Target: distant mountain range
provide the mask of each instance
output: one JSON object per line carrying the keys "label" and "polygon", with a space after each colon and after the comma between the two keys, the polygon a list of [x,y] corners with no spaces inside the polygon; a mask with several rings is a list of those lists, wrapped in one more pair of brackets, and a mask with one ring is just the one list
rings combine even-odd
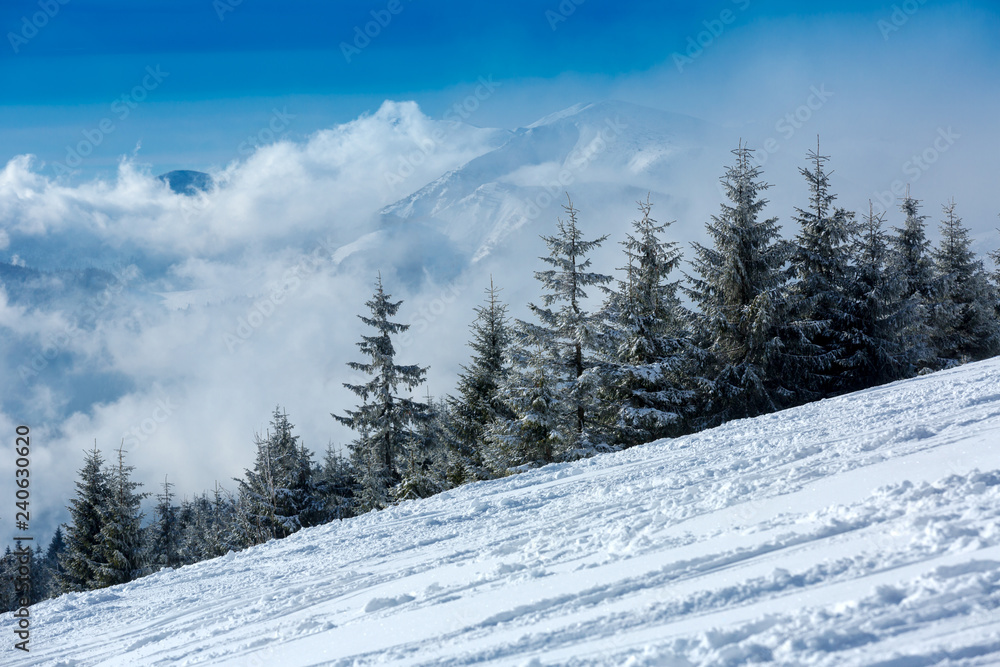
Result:
{"label": "distant mountain range", "polygon": [[174,170],[158,176],[157,179],[168,184],[171,190],[178,194],[193,196],[199,192],[207,192],[214,186],[214,180],[210,174],[204,172],[189,170]]}
{"label": "distant mountain range", "polygon": [[[708,155],[713,164],[721,164],[719,154],[711,152],[709,124],[694,118],[619,101],[574,105],[516,130],[495,130],[495,147],[428,182],[393,203],[370,212],[375,223],[349,226],[336,262],[395,267],[401,276],[417,278],[429,272],[448,279],[505,245],[513,233],[525,227],[533,233],[549,233],[569,192],[588,234],[616,233],[633,217],[636,200],[651,196],[661,219],[688,218],[684,210],[699,194],[691,191],[692,173],[699,172],[698,163]],[[74,238],[72,247],[30,237],[18,240],[22,258],[49,262],[36,268],[52,270],[60,264],[81,267],[80,258],[91,258],[100,267],[134,263],[151,276],[168,267],[127,242],[111,247],[94,237]],[[172,192],[189,197],[229,187],[203,171],[175,170],[157,176]],[[0,274],[4,283],[14,278],[16,267],[8,265]],[[470,126],[452,122],[445,131],[461,133],[470,130]]]}

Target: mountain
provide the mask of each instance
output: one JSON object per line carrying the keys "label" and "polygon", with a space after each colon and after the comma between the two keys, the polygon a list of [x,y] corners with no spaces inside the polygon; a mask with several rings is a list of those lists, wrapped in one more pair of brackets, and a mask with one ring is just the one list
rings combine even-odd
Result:
{"label": "mountain", "polygon": [[171,190],[178,194],[193,196],[200,192],[207,192],[213,187],[214,183],[212,176],[204,172],[189,170],[174,170],[158,176],[157,179],[168,184]]}
{"label": "mountain", "polygon": [[271,664],[292,667],[311,665],[739,665],[762,662],[784,665],[986,665],[1000,662],[1000,359],[993,359],[583,461],[558,464],[498,480],[471,484],[436,496],[311,529],[248,550],[98,591],[65,595],[32,607],[32,653],[20,655],[5,647],[5,665]]}
{"label": "mountain", "polygon": [[635,209],[635,201],[650,193],[656,203],[665,204],[673,198],[693,161],[700,158],[705,146],[708,124],[693,118],[619,101],[607,101],[594,104],[576,105],[514,131],[504,145],[474,159],[380,211],[386,225],[416,222],[440,232],[473,261],[481,259],[518,228],[539,219],[538,228],[549,231],[568,190],[579,209],[604,212],[610,207],[631,214]]}

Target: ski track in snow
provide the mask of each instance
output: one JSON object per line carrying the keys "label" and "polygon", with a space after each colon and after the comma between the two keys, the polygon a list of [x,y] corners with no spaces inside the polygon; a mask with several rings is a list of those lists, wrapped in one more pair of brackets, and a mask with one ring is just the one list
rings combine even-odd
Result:
{"label": "ski track in snow", "polygon": [[298,533],[290,538],[109,589],[65,596],[34,606],[30,655],[4,647],[3,665],[463,665],[467,664],[680,666],[744,664],[765,661],[780,665],[874,665],[897,667],[1000,664],[1000,359],[979,363],[580,462],[552,465],[509,478],[461,487],[438,496]]}

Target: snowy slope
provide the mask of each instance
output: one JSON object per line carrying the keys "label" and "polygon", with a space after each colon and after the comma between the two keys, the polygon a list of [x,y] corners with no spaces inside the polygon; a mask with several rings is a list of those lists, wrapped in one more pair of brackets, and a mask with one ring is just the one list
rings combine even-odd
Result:
{"label": "snowy slope", "polygon": [[62,597],[36,606],[31,656],[3,654],[3,665],[233,665],[470,664],[733,665],[770,660],[779,665],[984,665],[1000,661],[1000,358],[936,374],[574,464],[558,464],[507,479],[473,485],[374,514],[301,532],[285,540],[110,589]]}

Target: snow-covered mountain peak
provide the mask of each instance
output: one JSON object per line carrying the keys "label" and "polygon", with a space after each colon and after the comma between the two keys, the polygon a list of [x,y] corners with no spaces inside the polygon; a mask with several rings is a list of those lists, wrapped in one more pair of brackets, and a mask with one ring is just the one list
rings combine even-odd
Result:
{"label": "snow-covered mountain peak", "polygon": [[631,210],[635,200],[648,192],[657,192],[662,202],[670,197],[663,192],[686,158],[703,147],[706,124],[694,118],[616,100],[587,104],[578,104],[549,115],[525,127],[515,130],[503,145],[477,157],[379,212],[389,222],[419,221],[439,231],[454,243],[458,252],[478,260],[517,229],[542,217],[548,222],[553,205],[569,190],[582,206],[596,212],[618,204]]}

